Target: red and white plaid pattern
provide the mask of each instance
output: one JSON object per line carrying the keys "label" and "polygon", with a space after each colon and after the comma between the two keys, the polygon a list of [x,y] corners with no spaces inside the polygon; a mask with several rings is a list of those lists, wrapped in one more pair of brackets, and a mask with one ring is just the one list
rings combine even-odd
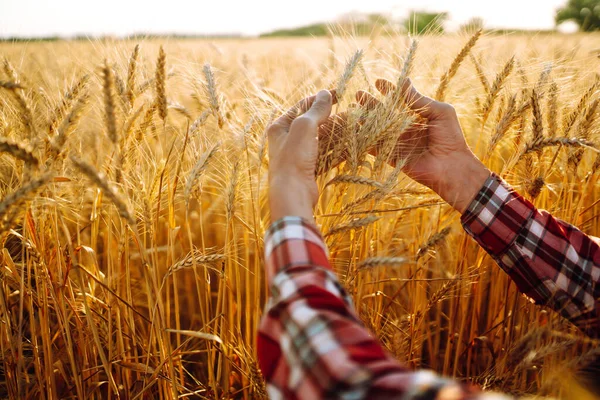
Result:
{"label": "red and white plaid pattern", "polygon": [[517,193],[497,175],[492,174],[462,217],[463,227],[494,259],[515,283],[520,291],[532,299],[538,304],[546,306],[558,312],[591,337],[600,337],[600,247],[597,239],[586,235],[572,225],[554,218],[548,213],[537,209]]}
{"label": "red and white plaid pattern", "polygon": [[[317,228],[297,217],[286,217],[272,224],[265,238],[266,267],[271,293],[258,334],[259,364],[266,379],[269,396],[274,399],[309,399],[330,398],[353,399],[507,399],[504,395],[478,393],[473,389],[440,377],[429,371],[410,371],[391,356],[368,331],[357,317],[350,298],[338,281],[329,264],[326,247]],[[539,211],[517,194],[496,175],[491,175],[462,218],[463,226],[515,281],[519,289],[538,303],[551,307],[569,319],[590,336],[598,337],[600,254],[598,243],[572,226],[553,218],[547,213]]]}

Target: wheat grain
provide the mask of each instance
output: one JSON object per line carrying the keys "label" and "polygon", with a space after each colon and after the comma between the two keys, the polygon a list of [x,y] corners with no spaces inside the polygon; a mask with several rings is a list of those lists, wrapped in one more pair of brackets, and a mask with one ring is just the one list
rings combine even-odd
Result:
{"label": "wheat grain", "polygon": [[363,218],[357,218],[345,223],[340,224],[333,227],[326,233],[325,233],[324,237],[326,237],[345,232],[358,229],[372,224],[381,218],[380,217],[371,215]]}
{"label": "wheat grain", "polygon": [[377,188],[383,188],[384,186],[383,184],[375,180],[367,178],[362,176],[344,175],[337,175],[326,184],[326,186],[342,183],[349,183],[353,184],[369,186]]}
{"label": "wheat grain", "polygon": [[214,116],[217,119],[219,127],[223,127],[223,119],[222,121],[220,102],[217,90],[216,83],[213,71],[209,63],[204,65],[203,71],[205,77],[205,81],[204,87],[209,103],[209,105]]}
{"label": "wheat grain", "polygon": [[71,160],[78,170],[90,179],[94,184],[98,186],[109,199],[116,207],[120,216],[128,222],[132,227],[135,226],[135,220],[126,202],[109,183],[104,175],[100,173],[91,165],[73,155],[69,155]]}
{"label": "wheat grain", "polygon": [[420,246],[416,254],[416,260],[418,260],[426,254],[427,252],[436,247],[445,240],[451,231],[451,227],[447,227],[431,236],[426,243]]}
{"label": "wheat grain", "polygon": [[236,209],[236,200],[238,188],[240,161],[234,162],[226,191],[226,211],[227,219],[230,220],[234,217]]}
{"label": "wheat grain", "polygon": [[596,149],[597,147],[595,143],[591,141],[586,140],[577,138],[549,138],[540,141],[536,143],[531,143],[527,145],[521,153],[521,157],[532,152],[542,150],[543,148],[556,146],[575,147],[582,147]]}
{"label": "wheat grain", "polygon": [[62,98],[61,102],[56,107],[48,124],[48,131],[49,135],[55,134],[62,119],[67,111],[72,105],[74,101],[77,101],[86,88],[89,81],[89,75],[85,74],[70,87],[66,91]]}
{"label": "wheat grain", "polygon": [[7,81],[1,81],[0,79],[0,87],[10,90],[19,89],[23,89],[23,88],[20,83],[15,82]]}
{"label": "wheat grain", "polygon": [[478,78],[484,90],[486,95],[489,95],[491,88],[490,89],[490,84],[485,74],[481,65],[478,60],[477,60],[473,54],[469,54],[471,60],[475,68],[477,75]]}
{"label": "wheat grain", "polygon": [[35,166],[39,166],[39,161],[33,153],[31,149],[20,144],[9,140],[5,138],[0,137],[0,152],[8,153],[30,165]]}
{"label": "wheat grain", "polygon": [[535,90],[532,90],[531,103],[533,115],[532,126],[532,143],[537,143],[542,141],[544,137],[543,132],[543,122],[541,108],[540,110],[539,96]]}
{"label": "wheat grain", "polygon": [[519,116],[516,110],[516,94],[514,94],[509,100],[500,120],[496,125],[496,129],[494,134],[491,139],[488,150],[489,155],[506,134],[510,128],[518,118]]}
{"label": "wheat grain", "polygon": [[217,142],[211,147],[203,153],[194,166],[189,175],[185,186],[184,193],[184,197],[187,205],[189,202],[191,193],[196,182],[200,175],[205,171],[209,164],[211,159],[215,156],[221,144]]}
{"label": "wheat grain", "polygon": [[360,63],[364,53],[363,49],[359,49],[348,59],[347,63],[342,75],[338,81],[336,89],[336,94],[338,99],[342,99],[346,91],[348,83],[351,79],[353,75],[355,70]]}
{"label": "wheat grain", "polygon": [[162,46],[160,46],[159,53],[156,66],[155,83],[156,99],[156,103],[159,117],[165,122],[167,117],[168,112],[168,108],[166,92],[166,54]]}
{"label": "wheat grain", "polygon": [[482,123],[484,126],[490,114],[495,101],[498,95],[515,66],[515,60],[514,55],[504,66],[502,70],[498,73],[492,85],[484,103],[482,107],[481,113]]}
{"label": "wheat grain", "polygon": [[130,109],[133,107],[136,99],[136,72],[140,46],[136,44],[129,61],[127,78],[126,89],[126,95]]}
{"label": "wheat grain", "polygon": [[26,200],[28,197],[36,192],[48,183],[52,177],[52,173],[45,173],[39,177],[35,178],[23,185],[15,191],[5,196],[0,203],[0,220],[4,219],[10,209],[17,206]]}
{"label": "wheat grain", "polygon": [[454,77],[463,61],[468,56],[480,37],[483,31],[480,29],[474,33],[468,41],[454,59],[449,68],[442,77],[439,85],[435,95],[436,100],[440,101],[444,101],[447,89],[450,82]]}
{"label": "wheat grain", "polygon": [[547,121],[549,136],[554,137],[558,132],[557,128],[558,112],[558,85],[554,82],[552,82],[549,89],[547,108],[548,109],[547,116]]}
{"label": "wheat grain", "polygon": [[102,70],[103,82],[104,106],[106,126],[108,137],[113,144],[118,144],[118,138],[114,93],[114,75],[112,69],[105,60]]}
{"label": "wheat grain", "polygon": [[377,267],[384,266],[390,266],[395,267],[402,266],[408,263],[410,261],[404,257],[371,257],[363,260],[357,264],[357,270],[360,271]]}

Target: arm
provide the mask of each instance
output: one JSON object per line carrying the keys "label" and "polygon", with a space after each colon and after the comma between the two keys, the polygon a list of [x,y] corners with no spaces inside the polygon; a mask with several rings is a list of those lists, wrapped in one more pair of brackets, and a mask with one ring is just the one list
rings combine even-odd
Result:
{"label": "arm", "polygon": [[403,398],[407,399],[471,399],[472,392],[452,381],[441,378],[429,371],[412,372],[396,361],[365,328],[356,315],[350,298],[338,281],[329,264],[325,245],[316,227],[300,217],[285,217],[273,223],[267,232],[265,240],[266,271],[271,294],[258,334],[258,350],[260,367],[267,381],[268,392],[271,398],[308,399],[330,398],[377,399]]}
{"label": "arm", "polygon": [[[553,217],[545,211],[539,211],[483,165],[467,146],[456,112],[450,105],[438,102],[422,95],[407,81],[403,90],[411,108],[428,121],[426,128],[418,132],[427,138],[425,149],[406,148],[405,134],[400,135],[397,156],[406,160],[404,170],[410,177],[436,191],[440,196],[461,213],[463,226],[494,259],[516,284],[519,290],[531,298],[538,304],[546,305],[567,318],[588,335],[594,337],[600,337],[600,252],[598,243],[574,227]],[[394,85],[387,80],[378,80],[375,85],[384,94],[395,91]],[[362,92],[357,96],[362,105],[378,101],[368,93]],[[406,155],[419,154],[412,158]]]}
{"label": "arm", "polygon": [[596,241],[573,226],[557,219],[545,211],[540,211],[517,193],[498,176],[492,175],[486,181],[472,202],[462,216],[461,221],[465,229],[493,258],[515,283],[520,291],[532,299],[538,304],[548,306],[568,319],[590,337],[600,337],[600,247]]}
{"label": "arm", "polygon": [[[269,396],[275,399],[287,398],[292,399],[344,398],[351,399],[468,399],[475,398],[471,390],[452,381],[443,379],[428,371],[412,372],[396,361],[367,330],[357,317],[349,297],[337,279],[329,264],[326,247],[319,232],[312,222],[312,211],[317,195],[314,175],[317,152],[316,136],[318,125],[324,122],[331,112],[331,95],[322,92],[316,97],[309,98],[273,123],[268,130],[270,160],[269,171],[269,195],[272,224],[266,233],[265,242],[266,273],[271,295],[268,301],[258,334],[258,353],[260,367],[266,379]],[[311,107],[302,117],[296,118],[298,111]]]}

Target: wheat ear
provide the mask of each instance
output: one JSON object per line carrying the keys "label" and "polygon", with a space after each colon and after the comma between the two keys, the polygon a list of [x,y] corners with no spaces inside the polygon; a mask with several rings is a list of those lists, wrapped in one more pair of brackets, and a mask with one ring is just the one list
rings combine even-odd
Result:
{"label": "wheat ear", "polygon": [[467,56],[468,56],[482,34],[482,30],[480,29],[472,35],[468,42],[464,46],[454,59],[449,68],[447,72],[445,72],[441,79],[440,84],[436,92],[435,96],[436,100],[440,101],[444,101],[445,97],[446,91],[450,82],[456,74],[460,66]]}
{"label": "wheat ear", "polygon": [[166,121],[168,110],[168,105],[166,93],[166,54],[162,46],[161,46],[159,50],[159,55],[157,60],[155,80],[156,100],[158,111],[159,116],[163,121]]}

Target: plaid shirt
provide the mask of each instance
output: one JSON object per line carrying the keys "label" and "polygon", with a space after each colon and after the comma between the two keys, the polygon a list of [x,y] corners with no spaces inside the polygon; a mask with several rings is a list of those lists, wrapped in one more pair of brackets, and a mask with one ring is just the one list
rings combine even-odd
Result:
{"label": "plaid shirt", "polygon": [[[330,266],[326,247],[318,230],[312,225],[297,217],[286,217],[273,223],[267,232],[265,241],[266,271],[271,293],[258,335],[259,364],[266,379],[269,396],[273,399],[307,399],[330,398],[357,399],[507,399],[504,395],[478,393],[473,389],[440,377],[429,371],[411,371],[395,360],[367,330],[356,315],[351,299],[340,284]],[[554,308],[590,335],[598,336],[600,252],[598,244],[572,226],[539,211],[517,194],[496,175],[492,174],[461,219],[464,227],[514,280],[521,291],[539,303]]]}

